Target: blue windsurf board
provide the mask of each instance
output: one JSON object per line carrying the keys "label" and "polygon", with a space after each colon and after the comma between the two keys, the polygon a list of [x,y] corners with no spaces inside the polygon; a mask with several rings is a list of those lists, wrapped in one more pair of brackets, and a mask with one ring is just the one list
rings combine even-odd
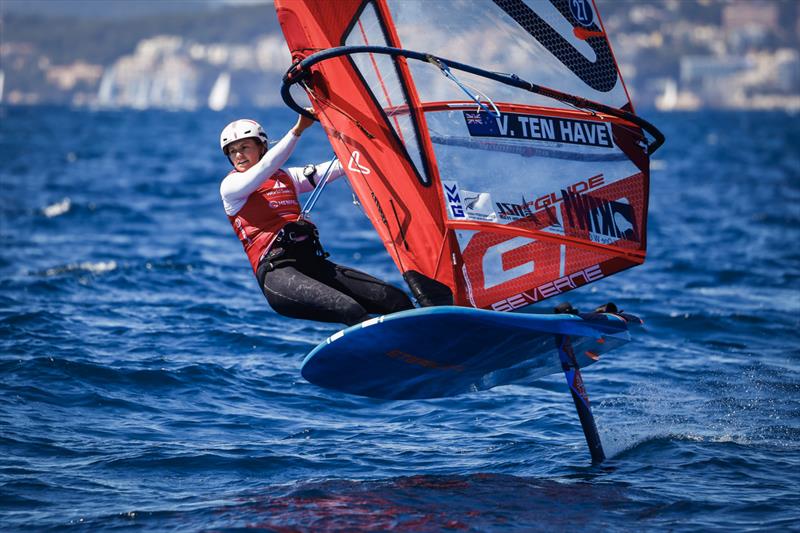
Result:
{"label": "blue windsurf board", "polygon": [[540,314],[506,313],[464,307],[443,306],[421,308],[377,317],[335,333],[320,344],[306,356],[301,369],[302,377],[319,386],[361,396],[389,399],[412,399],[446,397],[537,378],[562,371],[556,343],[557,336],[569,336],[579,368],[590,366],[602,354],[631,340],[628,325],[640,321],[630,315],[605,313],[567,314]]}

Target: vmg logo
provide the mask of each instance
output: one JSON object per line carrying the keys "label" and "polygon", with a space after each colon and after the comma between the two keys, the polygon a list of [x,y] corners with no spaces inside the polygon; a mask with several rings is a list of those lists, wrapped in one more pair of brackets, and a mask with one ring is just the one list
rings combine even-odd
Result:
{"label": "vmg logo", "polygon": [[443,181],[443,183],[445,198],[453,218],[465,218],[464,210],[457,183],[450,181]]}

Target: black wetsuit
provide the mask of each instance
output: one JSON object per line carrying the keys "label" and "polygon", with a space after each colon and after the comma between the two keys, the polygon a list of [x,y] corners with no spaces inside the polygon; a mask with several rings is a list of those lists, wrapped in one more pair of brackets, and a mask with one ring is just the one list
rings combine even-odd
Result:
{"label": "black wetsuit", "polygon": [[326,322],[339,322],[349,325],[354,325],[368,318],[370,314],[386,314],[413,308],[411,300],[402,290],[360,271],[341,266],[328,260],[320,245],[315,228],[308,223],[292,223],[285,226],[275,243],[260,262],[256,274],[260,286],[271,307],[280,314],[291,317]]}

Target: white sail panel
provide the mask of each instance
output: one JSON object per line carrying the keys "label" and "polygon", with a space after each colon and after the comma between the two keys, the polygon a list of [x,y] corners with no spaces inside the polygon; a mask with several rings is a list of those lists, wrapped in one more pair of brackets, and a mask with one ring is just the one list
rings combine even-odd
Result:
{"label": "white sail panel", "polygon": [[[478,2],[471,0],[389,0],[392,18],[403,48],[413,50],[434,52],[437,56],[499,72],[512,72],[524,79],[561,91],[620,109],[630,103],[593,4],[588,0],[511,0],[507,2]],[[459,91],[432,66],[414,62],[411,67],[422,101],[452,101]],[[559,107],[565,105],[532,93],[521,93],[508,86],[499,85],[489,88],[487,80],[467,74],[458,74],[464,81],[486,93],[492,100]],[[575,5],[583,7],[585,26],[578,24],[582,31],[577,31],[573,24]],[[509,13],[517,14],[516,20]]]}
{"label": "white sail panel", "polygon": [[[394,59],[387,55],[373,54],[353,54],[352,59],[371,91],[373,96],[387,115],[391,124],[408,153],[423,181],[428,182],[415,127],[407,111],[408,107],[407,96],[401,84]],[[382,28],[373,4],[367,3],[357,21],[351,29],[345,42],[347,46],[358,45],[369,45],[388,46]]]}

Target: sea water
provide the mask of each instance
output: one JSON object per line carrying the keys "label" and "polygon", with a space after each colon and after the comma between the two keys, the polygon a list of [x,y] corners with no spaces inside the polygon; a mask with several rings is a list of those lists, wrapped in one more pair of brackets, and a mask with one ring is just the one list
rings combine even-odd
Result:
{"label": "sea water", "polygon": [[[0,526],[4,530],[217,530],[258,527],[279,531],[335,529],[348,530],[627,530],[800,529],[800,134],[795,117],[777,113],[647,114],[668,138],[653,162],[647,263],[567,295],[576,307],[585,309],[612,300],[647,323],[628,346],[609,354],[583,373],[609,460],[593,468],[563,375],[454,398],[422,401],[381,401],[349,396],[311,386],[298,375],[303,355],[339,327],[281,317],[269,310],[221,206],[217,186],[229,167],[217,144],[217,133],[230,120],[253,112],[107,112],[34,107],[0,109]],[[402,279],[342,179],[325,191],[313,213],[332,258],[402,286]],[[305,134],[289,164],[325,161],[333,154],[318,125]],[[256,113],[275,139],[293,124],[294,116],[282,108]]]}

